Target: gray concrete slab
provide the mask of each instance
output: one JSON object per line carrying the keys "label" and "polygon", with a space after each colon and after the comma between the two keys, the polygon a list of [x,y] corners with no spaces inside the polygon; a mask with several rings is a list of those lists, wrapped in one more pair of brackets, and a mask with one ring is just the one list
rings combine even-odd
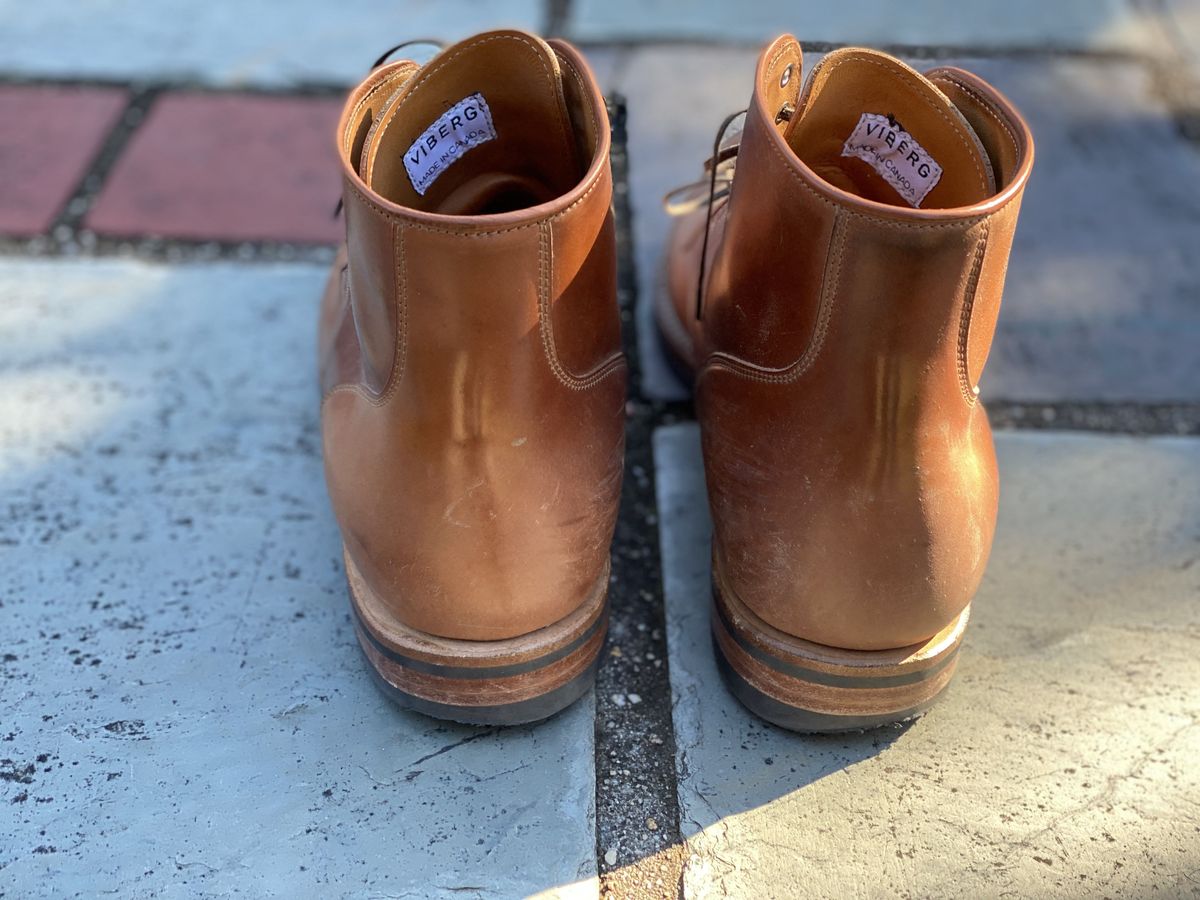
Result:
{"label": "gray concrete slab", "polygon": [[932,712],[905,729],[848,736],[802,737],[768,726],[748,714],[721,686],[709,647],[708,525],[696,426],[683,424],[656,432],[656,461],[682,813],[689,854],[683,883],[687,897],[1200,896],[1200,770],[1200,491],[1200,439],[1143,439],[1047,433],[1004,433],[997,437],[1003,485],[999,531],[990,567],[976,601],[955,684]]}
{"label": "gray concrete slab", "polygon": [[4,37],[0,44],[0,74],[130,79],[174,79],[225,85],[285,85],[309,82],[354,83],[361,79],[375,57],[392,45],[413,38],[452,40],[489,28],[514,26],[537,31],[545,26],[545,4],[539,0],[363,0],[350,4],[313,0],[259,0],[253,3],[196,3],[189,0],[157,0],[153,3],[123,0],[92,4],[58,0],[30,4],[16,0],[0,0],[0,21],[4,21]]}
{"label": "gray concrete slab", "polygon": [[[1200,305],[1195,302],[1200,280],[1200,190],[1200,152],[1179,135],[1145,68],[1132,63],[1040,59],[961,61],[1010,95],[1031,121],[1037,145],[1036,171],[1026,194],[994,349],[981,385],[985,398],[1028,401],[1180,401],[1200,397]],[[642,317],[649,325],[648,306],[658,284],[662,247],[670,224],[658,204],[664,190],[696,178],[721,118],[747,104],[755,54],[727,49],[672,47],[635,50],[612,83],[630,97],[630,160]],[[666,367],[650,326],[640,335],[649,394],[676,400],[687,393]]]}
{"label": "gray concrete slab", "polygon": [[523,896],[541,891],[596,896],[592,698],[541,727],[499,731],[442,724],[395,708],[371,684],[352,632],[342,578],[339,536],[326,500],[321,469],[314,362],[315,302],[326,272],[314,266],[212,264],[172,267],[126,262],[0,262],[0,896],[352,896]]}
{"label": "gray concrete slab", "polygon": [[723,0],[575,0],[568,21],[569,34],[585,40],[663,40],[764,41],[782,32],[792,32],[805,41],[902,44],[923,46],[1040,47],[1135,52],[1146,49],[1149,38],[1143,17],[1131,0],[1057,0],[1051,4],[1034,0],[986,0],[967,4],[943,0],[912,0],[904,4],[883,0],[868,0],[851,4],[808,4],[801,8],[788,0],[736,4]]}
{"label": "gray concrete slab", "polygon": [[1134,64],[1057,61],[985,61],[963,63],[1003,89],[1029,118],[1037,144],[1035,172],[1024,198],[996,341],[981,387],[984,396],[1016,400],[1131,400],[1149,403],[1200,398],[1200,307],[1197,301],[1200,267],[1200,152],[1180,135],[1147,70]]}

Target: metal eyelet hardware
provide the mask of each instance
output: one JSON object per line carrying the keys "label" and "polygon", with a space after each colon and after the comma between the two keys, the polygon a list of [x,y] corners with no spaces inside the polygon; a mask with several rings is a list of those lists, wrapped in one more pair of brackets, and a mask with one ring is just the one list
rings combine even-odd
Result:
{"label": "metal eyelet hardware", "polygon": [[788,64],[781,74],[780,83],[780,87],[786,87],[790,81],[794,70],[794,64]]}
{"label": "metal eyelet hardware", "polygon": [[788,102],[783,104],[775,118],[775,124],[779,124],[790,121],[794,114],[796,109],[792,103]]}

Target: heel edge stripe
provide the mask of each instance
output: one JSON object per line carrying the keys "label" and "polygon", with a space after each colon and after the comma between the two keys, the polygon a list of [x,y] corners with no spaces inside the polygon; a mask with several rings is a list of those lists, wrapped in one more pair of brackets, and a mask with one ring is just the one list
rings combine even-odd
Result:
{"label": "heel edge stripe", "polygon": [[912,685],[934,678],[955,659],[959,648],[957,644],[934,664],[919,670],[885,676],[873,675],[841,675],[822,671],[786,661],[770,654],[746,639],[733,625],[721,603],[714,601],[712,625],[714,630],[720,628],[745,652],[757,661],[784,675],[824,686],[853,689],[877,689]]}
{"label": "heel edge stripe", "polygon": [[408,656],[383,643],[365,622],[355,603],[351,602],[351,611],[359,629],[377,651],[391,662],[414,671],[446,678],[470,680],[504,678],[528,673],[546,667],[567,657],[584,647],[595,635],[598,630],[606,627],[608,617],[606,608],[574,640],[543,656],[517,663],[488,666],[454,666],[438,664]]}

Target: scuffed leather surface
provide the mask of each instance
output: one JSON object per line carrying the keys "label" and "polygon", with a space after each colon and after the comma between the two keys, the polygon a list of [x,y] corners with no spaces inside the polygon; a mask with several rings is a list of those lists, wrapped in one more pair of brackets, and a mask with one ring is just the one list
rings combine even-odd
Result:
{"label": "scuffed leather surface", "polygon": [[[967,73],[943,69],[930,73],[939,83],[962,82],[950,99],[978,96],[962,115],[979,134],[999,192],[967,207],[916,209],[861,198],[824,180],[793,153],[787,139],[796,122],[776,122],[777,106],[791,96],[796,82],[780,88],[781,69],[799,63],[799,46],[787,35],[763,52],[745,128],[731,197],[715,216],[702,323],[691,328],[698,367],[696,393],[717,554],[726,578],[741,600],[773,627],[825,645],[866,650],[900,647],[924,641],[944,627],[970,602],[985,569],[994,529],[999,484],[990,429],[975,390],[995,325],[1020,198],[1032,164],[1032,141],[1018,113],[995,91]],[[678,222],[668,265],[669,303],[683,324],[693,317],[702,211]]]}
{"label": "scuffed leather surface", "polygon": [[[525,634],[561,619],[580,605],[607,563],[623,471],[626,366],[620,353],[607,119],[602,97],[575,50],[558,43],[552,52],[570,63],[570,77],[583,79],[575,97],[589,106],[592,156],[581,180],[567,192],[540,206],[492,215],[441,215],[398,205],[369,190],[344,154],[349,279],[335,265],[322,306],[323,436],[328,487],[347,550],[364,578],[405,625],[452,639],[494,640]],[[374,339],[391,349],[386,374],[368,351]],[[344,324],[348,303],[359,324],[357,341]],[[375,322],[364,341],[360,305]]]}

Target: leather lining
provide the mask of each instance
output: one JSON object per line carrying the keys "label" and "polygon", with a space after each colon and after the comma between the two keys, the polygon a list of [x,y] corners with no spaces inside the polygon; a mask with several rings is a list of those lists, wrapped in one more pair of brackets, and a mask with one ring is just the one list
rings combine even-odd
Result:
{"label": "leather lining", "polygon": [[[456,46],[437,57],[387,101],[365,143],[360,171],[366,184],[389,201],[415,209],[451,215],[476,215],[510,211],[537,205],[564,194],[581,181],[598,146],[594,116],[582,116],[582,88],[576,71],[564,80],[558,54],[548,44],[525,34],[501,32]],[[435,179],[423,196],[415,190],[404,167],[404,155],[414,141],[452,105],[475,92],[482,93],[495,122],[496,138],[467,150]]]}
{"label": "leather lining", "polygon": [[981,142],[965,116],[934,83],[899,61],[871,50],[848,48],[830,53],[810,74],[787,140],[793,152],[829,183],[870,200],[901,206],[906,202],[871,166],[858,159],[842,157],[842,147],[863,112],[893,116],[943,167],[944,175],[922,203],[922,208],[941,209],[974,205],[993,195],[997,189],[991,163]]}

